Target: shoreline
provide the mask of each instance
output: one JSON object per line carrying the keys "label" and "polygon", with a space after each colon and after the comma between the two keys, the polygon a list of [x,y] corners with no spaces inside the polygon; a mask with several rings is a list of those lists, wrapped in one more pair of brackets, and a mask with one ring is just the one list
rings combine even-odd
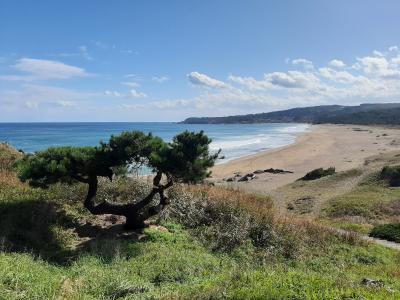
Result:
{"label": "shoreline", "polygon": [[[362,166],[367,157],[400,149],[400,130],[396,128],[355,125],[338,125],[325,124],[321,125],[312,125],[304,132],[298,134],[294,143],[281,147],[264,151],[232,160],[225,163],[216,165],[212,169],[212,176],[211,181],[217,184],[226,185],[252,192],[266,194],[275,189],[292,182],[303,176],[308,172],[317,168],[335,167],[337,171],[344,171]],[[227,182],[223,180],[232,177],[236,171],[244,174],[251,173],[257,170],[264,170],[270,168],[281,169],[293,172],[289,174],[272,174],[268,173],[258,174],[256,179],[246,182]]]}
{"label": "shoreline", "polygon": [[302,136],[312,131],[314,127],[318,126],[320,125],[316,125],[305,123],[295,123],[297,124],[308,125],[308,126],[305,130],[301,132],[293,133],[294,139],[293,141],[288,144],[281,146],[273,148],[265,149],[260,150],[254,153],[244,155],[239,157],[235,157],[230,159],[225,160],[227,161],[222,161],[214,166],[214,168],[218,166],[231,163],[256,156],[265,154],[273,151],[277,151],[293,145],[297,143],[298,139]]}

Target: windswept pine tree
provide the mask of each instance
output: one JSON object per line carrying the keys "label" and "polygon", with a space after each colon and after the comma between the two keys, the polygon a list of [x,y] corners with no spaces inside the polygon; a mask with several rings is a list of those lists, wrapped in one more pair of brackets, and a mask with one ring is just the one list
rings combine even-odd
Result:
{"label": "windswept pine tree", "polygon": [[[198,133],[186,131],[175,136],[171,143],[166,143],[162,139],[151,134],[146,134],[136,131],[131,132],[124,132],[117,136],[112,136],[107,144],[100,141],[100,146],[92,147],[54,147],[31,155],[27,155],[18,162],[17,167],[19,176],[22,181],[26,181],[32,186],[46,188],[58,182],[70,184],[80,182],[88,185],[88,192],[83,204],[93,215],[110,214],[124,216],[126,220],[126,229],[139,229],[145,226],[144,221],[160,212],[170,202],[165,192],[174,182],[193,183],[200,182],[210,175],[209,168],[213,166],[219,153],[210,154],[209,149],[210,140],[202,131]],[[98,178],[105,177],[111,180],[117,171],[128,166],[143,167],[149,168],[154,172],[153,187],[147,196],[142,199],[132,199],[131,203],[122,204],[105,200],[99,203],[95,202],[99,183]]]}

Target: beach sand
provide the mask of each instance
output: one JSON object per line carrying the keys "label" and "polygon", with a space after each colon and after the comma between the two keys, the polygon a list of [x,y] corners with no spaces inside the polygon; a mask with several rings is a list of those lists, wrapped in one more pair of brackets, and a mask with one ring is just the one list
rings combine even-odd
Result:
{"label": "beach sand", "polygon": [[[216,166],[212,170],[212,183],[231,186],[243,190],[262,194],[266,194],[277,188],[292,182],[303,176],[311,170],[322,167],[335,167],[338,172],[362,166],[366,157],[400,149],[400,129],[392,128],[352,125],[312,125],[309,130],[298,136],[295,143],[284,147],[233,160]],[[272,174],[268,173],[256,174],[257,178],[247,182],[227,182],[223,180],[233,176],[235,172],[240,172],[244,175],[259,170],[263,170],[269,168],[282,169],[294,172],[290,174]]]}

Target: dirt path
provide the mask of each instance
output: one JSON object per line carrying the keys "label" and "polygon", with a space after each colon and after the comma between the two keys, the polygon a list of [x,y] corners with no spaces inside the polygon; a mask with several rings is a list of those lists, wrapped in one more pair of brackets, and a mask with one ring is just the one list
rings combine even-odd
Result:
{"label": "dirt path", "polygon": [[382,246],[400,251],[400,243],[393,242],[368,236],[368,235],[352,232],[341,229],[336,228],[332,227],[329,227],[330,229],[335,231],[339,233],[340,234],[346,235],[350,234],[354,234],[359,238],[362,240],[373,243],[375,243]]}
{"label": "dirt path", "polygon": [[373,242],[377,244],[381,245],[385,247],[393,249],[400,250],[400,243],[393,242],[376,238],[371,237],[366,235],[360,235],[360,238],[367,241]]}

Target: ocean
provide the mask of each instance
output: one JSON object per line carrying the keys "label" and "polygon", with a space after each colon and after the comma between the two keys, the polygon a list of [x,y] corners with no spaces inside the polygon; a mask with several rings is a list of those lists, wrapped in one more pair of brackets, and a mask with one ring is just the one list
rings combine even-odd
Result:
{"label": "ocean", "polygon": [[119,134],[123,131],[138,130],[156,135],[167,141],[171,141],[173,136],[185,130],[196,131],[203,130],[213,141],[210,147],[214,152],[222,148],[222,155],[226,157],[217,163],[222,163],[237,158],[253,154],[265,150],[277,148],[293,143],[297,135],[307,130],[310,126],[306,124],[285,123],[261,124],[232,124],[226,125],[214,124],[200,125],[188,124],[144,122],[140,123],[119,123],[104,122],[100,123],[0,123],[0,141],[9,143],[16,148],[31,153],[42,150],[52,146],[89,146],[98,145],[100,140],[107,141],[110,136]]}

